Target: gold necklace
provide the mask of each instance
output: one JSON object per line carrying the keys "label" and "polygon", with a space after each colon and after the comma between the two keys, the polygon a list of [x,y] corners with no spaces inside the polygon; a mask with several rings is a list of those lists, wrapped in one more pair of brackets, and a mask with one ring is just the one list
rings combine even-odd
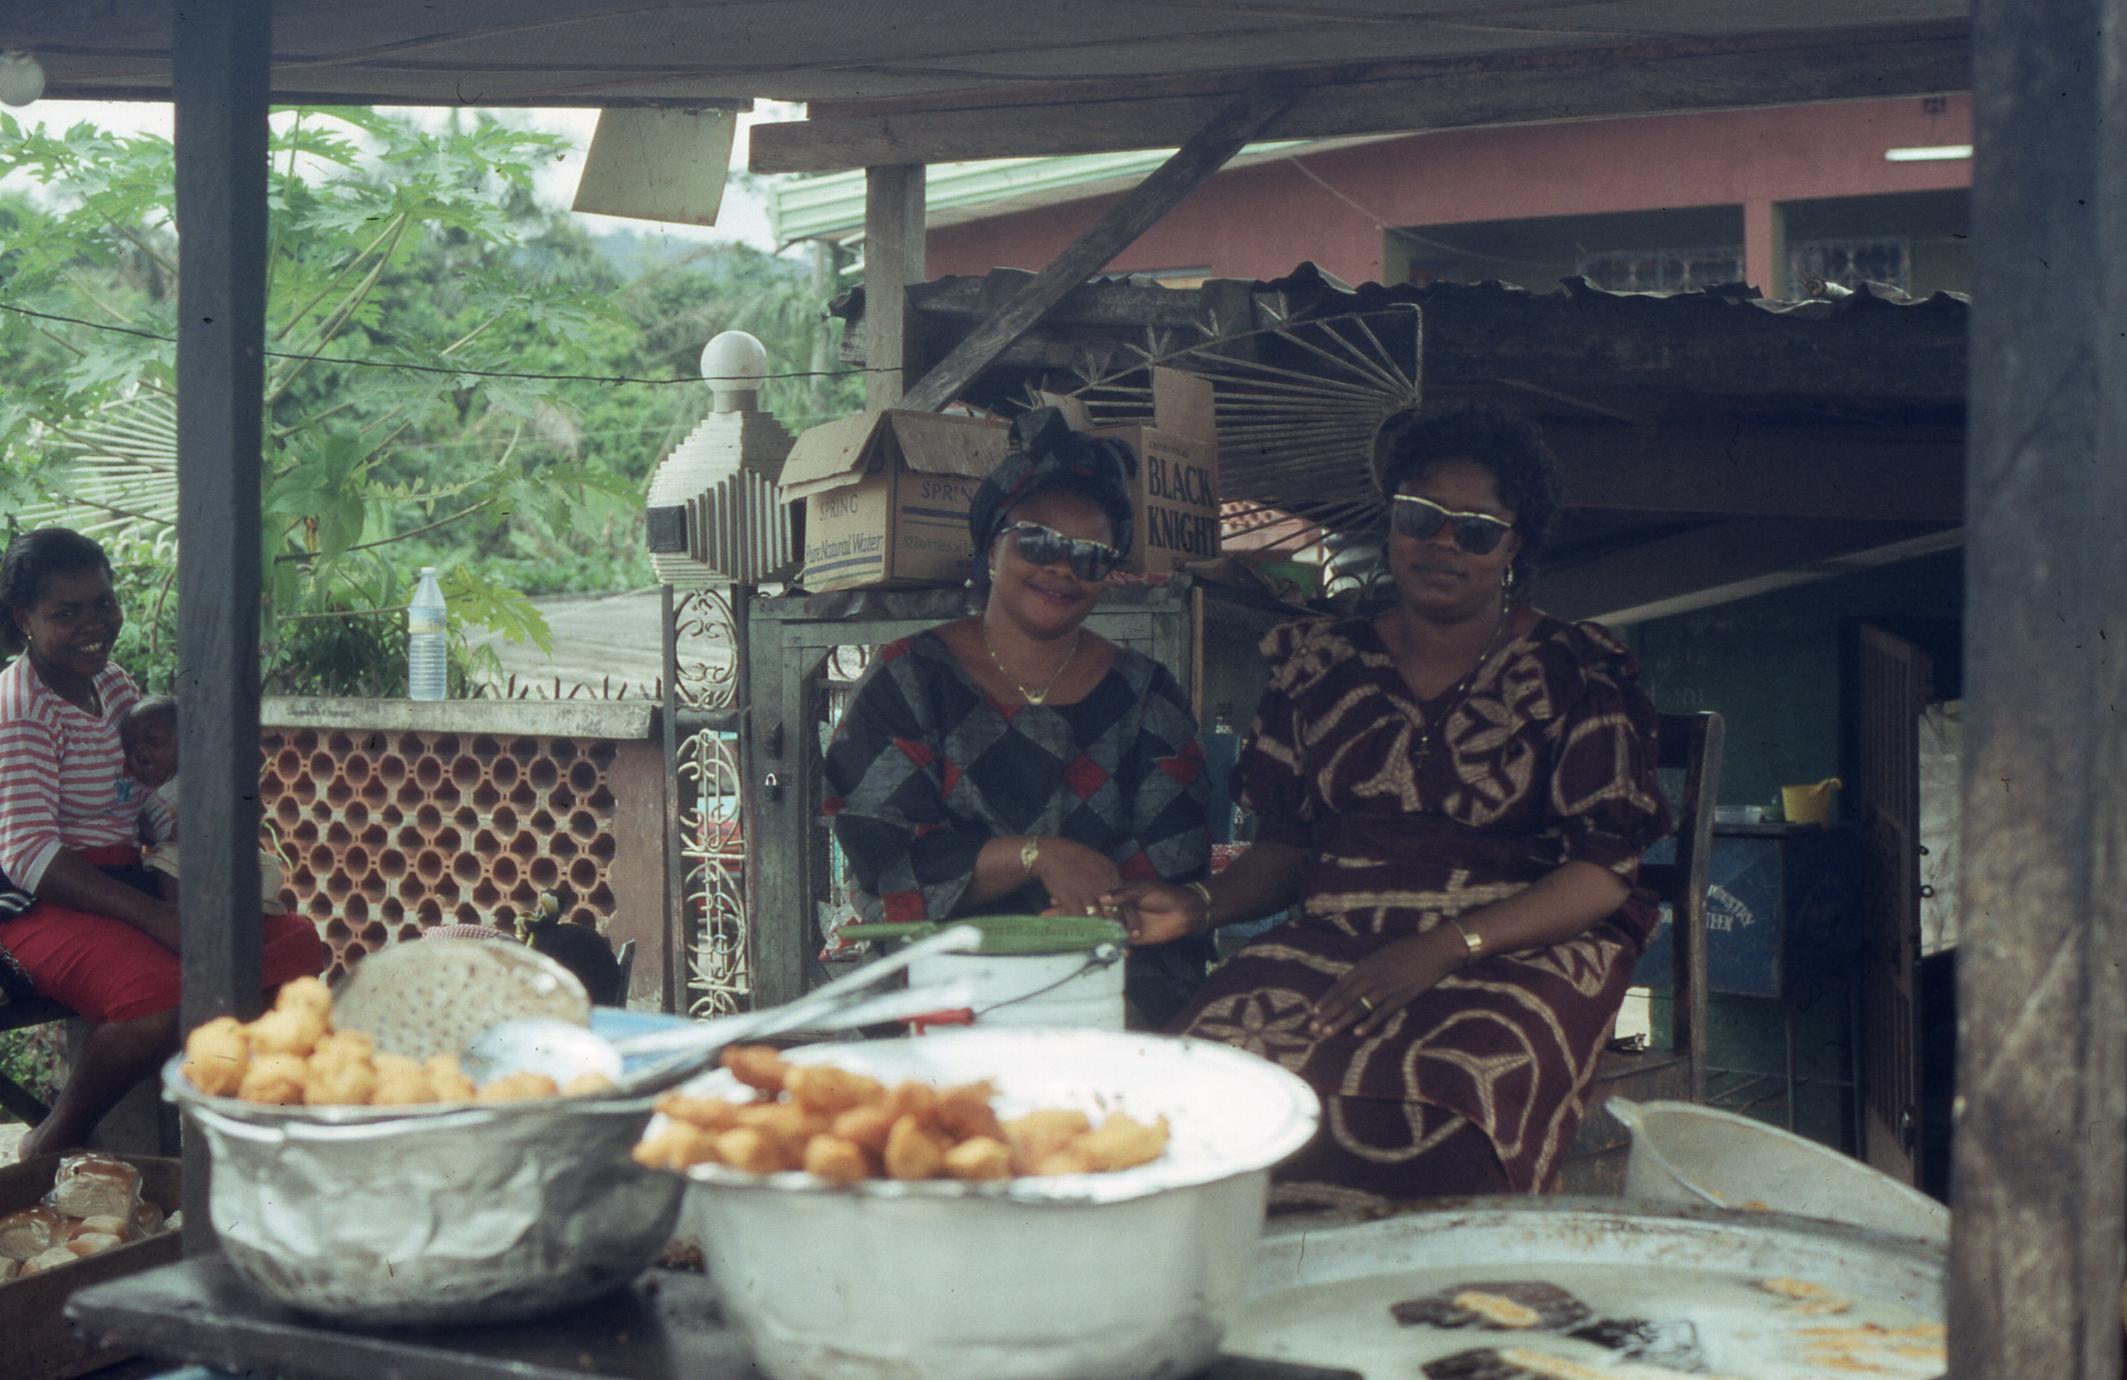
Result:
{"label": "gold necklace", "polygon": [[1072,644],[1066,656],[1049,679],[1038,691],[1029,689],[1021,683],[1004,667],[988,637],[986,624],[978,620],[978,626],[984,646],[998,672],[1018,690],[1028,705],[1041,706],[1072,662],[1082,639],[1082,628],[1075,630]]}
{"label": "gold necklace", "polygon": [[1497,650],[1502,636],[1509,624],[1510,606],[1503,600],[1499,619],[1485,647],[1476,663],[1447,693],[1442,701],[1439,713],[1431,717],[1420,733],[1416,756],[1421,764],[1429,759],[1435,731],[1446,722],[1459,707],[1469,686]]}

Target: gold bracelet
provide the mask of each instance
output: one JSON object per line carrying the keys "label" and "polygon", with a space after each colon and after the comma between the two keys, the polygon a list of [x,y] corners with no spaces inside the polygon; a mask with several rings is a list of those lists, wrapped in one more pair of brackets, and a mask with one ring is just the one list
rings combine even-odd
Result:
{"label": "gold bracelet", "polygon": [[1466,947],[1467,952],[1463,966],[1467,967],[1479,960],[1484,955],[1484,943],[1483,938],[1465,925],[1458,917],[1445,917],[1447,922],[1459,933]]}
{"label": "gold bracelet", "polygon": [[1185,888],[1199,897],[1203,901],[1205,911],[1204,928],[1207,932],[1211,928],[1212,898],[1207,884],[1202,881],[1192,881],[1185,884]]}
{"label": "gold bracelet", "polygon": [[1030,836],[1019,851],[1019,859],[1022,865],[1024,875],[1031,878],[1038,859],[1039,839]]}

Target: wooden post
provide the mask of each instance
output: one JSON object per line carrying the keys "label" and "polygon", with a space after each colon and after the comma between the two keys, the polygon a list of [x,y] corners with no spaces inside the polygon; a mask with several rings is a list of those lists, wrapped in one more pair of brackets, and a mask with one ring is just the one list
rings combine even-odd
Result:
{"label": "wooden post", "polygon": [[815,376],[807,381],[807,425],[827,418],[823,404],[833,384],[827,373],[835,368],[834,320],[825,309],[835,295],[837,248],[832,240],[813,240],[810,245],[811,286],[813,301],[821,313],[812,335],[809,370]]}
{"label": "wooden post", "polygon": [[1744,240],[1745,280],[1770,300],[1790,300],[1800,295],[1790,281],[1785,205],[1765,198],[1751,198],[1744,203]]}
{"label": "wooden post", "polygon": [[2112,1380],[2120,1374],[2122,1246],[2127,1237],[2127,1049],[2127,679],[2127,546],[2119,535],[2127,507],[2127,278],[2117,261],[2127,225],[2127,0],[1978,0],[1973,9],[1975,156],[1972,205],[1973,283],[1961,898],[1959,1088],[1950,1316],[1951,1372],[1962,1380]]}
{"label": "wooden post", "polygon": [[[1025,283],[987,320],[961,340],[936,367],[909,388],[902,405],[915,410],[936,410],[953,401],[968,385],[1059,302],[1157,222],[1290,106],[1292,93],[1276,85],[1255,86],[1233,100],[1165,162],[1128,193],[1036,276]],[[867,294],[867,318],[873,306]]]}
{"label": "wooden post", "polygon": [[908,309],[907,288],[925,281],[926,167],[903,164],[867,167],[864,262],[865,340],[866,388],[867,408],[894,407],[922,368],[918,317]]}
{"label": "wooden post", "polygon": [[[181,722],[182,1024],[187,1029],[217,1014],[253,1014],[261,995],[259,640],[261,581],[261,430],[267,237],[266,193],[271,15],[268,0],[225,0],[221,4],[186,6],[176,13],[173,53],[176,126],[175,208],[179,225],[178,380],[180,671]],[[195,1136],[186,1145],[183,1199],[187,1253],[212,1250],[206,1149]]]}
{"label": "wooden post", "polygon": [[687,862],[684,852],[685,811],[681,793],[679,712],[682,701],[679,688],[676,613],[678,594],[671,584],[660,584],[662,709],[660,731],[665,774],[663,799],[664,855],[664,908],[665,948],[670,962],[660,974],[660,1011],[687,1014],[687,974],[692,955],[688,945],[689,902],[685,885]]}

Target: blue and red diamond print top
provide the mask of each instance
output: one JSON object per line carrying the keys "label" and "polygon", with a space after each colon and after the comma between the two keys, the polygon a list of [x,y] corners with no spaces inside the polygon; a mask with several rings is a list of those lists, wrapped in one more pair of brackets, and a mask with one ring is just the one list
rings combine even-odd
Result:
{"label": "blue and red diamond print top", "polygon": [[[1184,693],[1170,671],[1140,653],[1118,647],[1112,669],[1084,698],[1072,704],[1003,704],[976,685],[935,632],[884,646],[856,690],[826,755],[827,798],[824,805],[855,879],[857,908],[866,919],[902,923],[955,916],[982,846],[992,838],[1020,835],[1069,838],[1109,857],[1126,878],[1184,882],[1205,875],[1209,854],[1204,757]],[[1033,914],[1050,904],[1038,881],[967,913]]]}

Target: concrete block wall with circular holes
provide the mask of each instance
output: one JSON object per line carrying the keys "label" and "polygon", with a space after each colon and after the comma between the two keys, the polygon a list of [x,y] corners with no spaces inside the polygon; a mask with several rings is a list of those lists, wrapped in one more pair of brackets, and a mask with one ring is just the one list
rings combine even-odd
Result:
{"label": "concrete block wall with circular holes", "polygon": [[367,954],[441,924],[509,926],[550,890],[565,896],[565,918],[638,943],[630,1004],[664,1005],[665,775],[652,706],[619,704],[268,700],[263,711],[261,797],[268,842],[288,867],[283,904],[316,924],[332,951],[334,979]]}

